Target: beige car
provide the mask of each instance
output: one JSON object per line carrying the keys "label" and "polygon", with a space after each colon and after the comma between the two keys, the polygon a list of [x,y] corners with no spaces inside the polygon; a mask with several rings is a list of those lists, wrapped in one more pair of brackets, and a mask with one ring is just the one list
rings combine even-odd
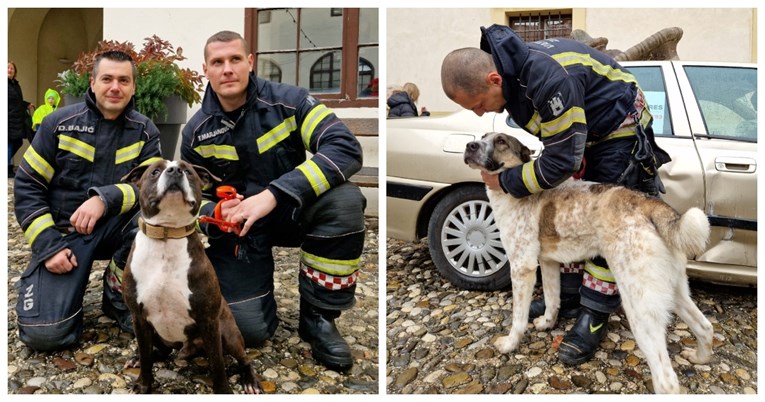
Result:
{"label": "beige car", "polygon": [[[688,273],[691,277],[711,282],[756,287],[757,279],[757,190],[757,67],[753,64],[652,61],[623,63],[637,78],[651,107],[657,143],[674,158],[659,170],[667,191],[663,198],[680,212],[694,206],[706,211],[712,226],[712,233],[706,253],[688,261]],[[415,242],[427,237],[432,258],[440,273],[456,285],[467,289],[492,290],[508,286],[510,281],[507,262],[479,174],[465,165],[462,157],[465,145],[489,131],[502,131],[516,136],[538,155],[542,143],[507,120],[507,114],[488,113],[480,118],[470,111],[461,111],[447,116],[394,119],[387,119],[387,233],[389,237]]]}

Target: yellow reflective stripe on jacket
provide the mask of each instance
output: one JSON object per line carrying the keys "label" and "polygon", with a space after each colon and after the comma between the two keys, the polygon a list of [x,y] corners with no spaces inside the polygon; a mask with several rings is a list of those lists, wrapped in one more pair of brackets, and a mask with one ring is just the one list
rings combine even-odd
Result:
{"label": "yellow reflective stripe on jacket", "polygon": [[603,142],[619,138],[624,138],[636,135],[635,134],[635,125],[631,125],[616,130],[610,134],[603,138],[596,141],[588,142],[586,144],[587,147],[591,147],[595,145],[599,144]]}
{"label": "yellow reflective stripe on jacket", "polygon": [[32,168],[36,172],[46,180],[49,184],[55,172],[52,166],[30,146],[24,154],[23,158]]}
{"label": "yellow reflective stripe on jacket", "polygon": [[592,71],[612,81],[622,81],[630,83],[637,83],[635,77],[631,74],[595,60],[590,55],[581,53],[571,52],[565,52],[550,56],[560,64],[565,67],[577,64],[579,64],[590,67]]}
{"label": "yellow reflective stripe on jacket", "polygon": [[124,183],[120,183],[115,186],[122,191],[123,199],[121,209],[119,213],[122,214],[128,211],[135,205],[136,201],[136,197],[135,192],[132,186]]}
{"label": "yellow reflective stripe on jacket", "polygon": [[305,145],[306,149],[310,149],[310,141],[314,131],[321,121],[328,116],[332,114],[331,110],[322,104],[319,104],[308,113],[301,127],[301,133],[304,145]]}
{"label": "yellow reflective stripe on jacket", "polygon": [[237,161],[239,160],[238,154],[236,150],[235,146],[229,145],[224,145],[211,144],[207,145],[202,145],[193,149],[200,155],[205,158],[213,158]]}
{"label": "yellow reflective stripe on jacket", "polygon": [[[213,202],[207,199],[203,199],[201,203],[200,208],[197,213],[197,218],[195,221],[196,226],[196,231],[201,233],[203,232],[198,218],[200,216],[200,212],[201,212],[205,205],[206,205]],[[208,186],[209,189],[212,186]]]}
{"label": "yellow reflective stripe on jacket", "polygon": [[358,270],[360,261],[360,257],[352,260],[338,260],[321,257],[300,250],[300,258],[303,263],[317,270],[327,274],[338,276],[347,276],[352,274]]}
{"label": "yellow reflective stripe on jacket", "polygon": [[295,116],[291,116],[262,136],[257,139],[257,143],[259,152],[261,154],[274,146],[289,136],[289,134],[297,128]]}
{"label": "yellow reflective stripe on jacket", "polygon": [[37,236],[44,230],[55,225],[51,214],[47,213],[40,216],[33,220],[31,224],[26,229],[24,234],[27,240],[30,245],[35,241]]}
{"label": "yellow reflective stripe on jacket", "polygon": [[59,135],[59,143],[58,148],[64,150],[68,151],[77,155],[91,162],[94,162],[95,151],[94,147],[84,142],[72,137],[64,135]]}
{"label": "yellow reflective stripe on jacket", "polygon": [[579,107],[572,107],[555,119],[550,121],[541,123],[541,137],[543,138],[550,137],[568,130],[574,123],[586,124],[586,119],[584,110]]}
{"label": "yellow reflective stripe on jacket", "polygon": [[123,163],[134,159],[139,156],[145,141],[140,141],[136,143],[126,147],[121,148],[116,151],[115,158],[115,164]]}
{"label": "yellow reflective stripe on jacket", "polygon": [[596,265],[593,261],[588,259],[589,260],[585,260],[585,265],[584,270],[592,276],[598,279],[608,282],[615,283],[615,279],[612,273],[607,267],[603,267]]}
{"label": "yellow reflective stripe on jacket", "polygon": [[152,157],[140,163],[139,166],[147,166],[157,161],[162,160],[162,158],[160,157]]}
{"label": "yellow reflective stripe on jacket", "polygon": [[533,115],[525,127],[529,132],[535,135],[538,135],[540,130],[541,124],[541,117],[536,110]]}
{"label": "yellow reflective stripe on jacket", "polygon": [[535,193],[540,192],[544,189],[540,186],[536,177],[534,166],[534,161],[531,161],[524,164],[522,168],[522,178],[525,186],[530,193]]}
{"label": "yellow reflective stripe on jacket", "polygon": [[329,189],[329,184],[324,174],[316,163],[311,160],[307,160],[296,168],[304,174],[311,185],[316,195],[318,196]]}

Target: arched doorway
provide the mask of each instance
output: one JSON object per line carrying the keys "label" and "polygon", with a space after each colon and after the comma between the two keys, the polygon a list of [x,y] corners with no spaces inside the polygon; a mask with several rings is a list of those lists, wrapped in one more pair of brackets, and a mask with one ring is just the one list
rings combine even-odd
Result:
{"label": "arched doorway", "polygon": [[[26,100],[36,105],[41,104],[46,88],[58,89],[55,81],[59,73],[69,68],[81,52],[93,49],[103,37],[103,9],[97,8],[82,9],[74,8],[8,8],[8,60],[12,60],[16,63],[18,71],[17,77]],[[23,148],[15,157],[15,163],[23,154]]]}

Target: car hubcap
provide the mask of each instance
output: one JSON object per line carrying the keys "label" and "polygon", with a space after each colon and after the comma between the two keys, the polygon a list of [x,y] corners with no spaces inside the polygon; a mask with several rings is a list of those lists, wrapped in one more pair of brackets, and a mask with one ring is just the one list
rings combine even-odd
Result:
{"label": "car hubcap", "polygon": [[492,212],[488,202],[481,200],[474,200],[461,204],[451,211],[444,223],[441,233],[441,242],[444,254],[453,268],[464,275],[475,277],[484,277],[494,274],[506,263],[507,259],[499,237],[499,232],[496,226]]}

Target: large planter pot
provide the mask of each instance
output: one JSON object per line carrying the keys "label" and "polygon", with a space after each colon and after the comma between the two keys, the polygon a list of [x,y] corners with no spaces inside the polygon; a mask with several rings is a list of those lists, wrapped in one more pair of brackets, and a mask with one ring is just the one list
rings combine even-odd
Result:
{"label": "large planter pot", "polygon": [[180,97],[174,96],[164,99],[167,106],[167,115],[163,118],[157,118],[154,121],[160,132],[160,144],[163,159],[174,160],[178,146],[178,141],[182,124],[186,124],[186,119],[188,106]]}
{"label": "large planter pot", "polygon": [[84,102],[84,95],[79,96],[75,96],[68,94],[64,94],[62,95],[63,105],[58,105],[61,106],[65,106],[72,105],[76,103]]}

